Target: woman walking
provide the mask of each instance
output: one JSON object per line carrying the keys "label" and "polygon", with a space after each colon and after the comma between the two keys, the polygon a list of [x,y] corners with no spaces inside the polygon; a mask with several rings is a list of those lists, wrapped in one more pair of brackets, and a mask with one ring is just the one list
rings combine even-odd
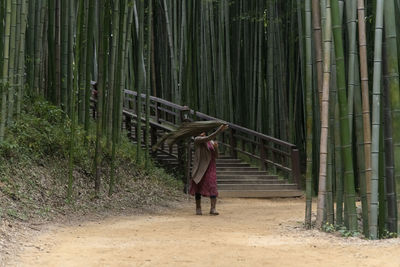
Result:
{"label": "woman walking", "polygon": [[195,151],[191,184],[190,189],[190,194],[195,196],[196,202],[196,215],[202,215],[201,206],[201,196],[210,197],[211,203],[210,215],[220,215],[216,210],[216,199],[218,195],[216,173],[216,158],[218,158],[218,143],[213,140],[219,133],[225,131],[228,127],[228,125],[221,125],[215,132],[208,136],[207,137],[205,131],[198,136],[194,140]]}

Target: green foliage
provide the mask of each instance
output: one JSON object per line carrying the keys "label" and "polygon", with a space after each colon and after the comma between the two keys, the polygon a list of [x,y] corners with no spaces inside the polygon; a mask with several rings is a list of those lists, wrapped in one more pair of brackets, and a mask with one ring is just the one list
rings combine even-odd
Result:
{"label": "green foliage", "polygon": [[342,237],[357,237],[361,235],[361,233],[357,231],[348,230],[345,226],[341,226],[337,227],[337,229],[338,233],[340,233]]}
{"label": "green foliage", "polygon": [[336,229],[334,225],[329,223],[330,222],[326,222],[326,223],[322,225],[322,230],[328,233],[332,233],[336,231]]}
{"label": "green foliage", "polygon": [[27,108],[21,115],[19,119],[7,129],[6,140],[0,144],[0,155],[4,157],[17,157],[20,155],[27,155],[32,159],[38,159],[44,156],[55,155],[64,155],[68,142],[69,126],[69,121],[66,116],[61,110],[45,101],[35,101],[32,105]]}
{"label": "green foliage", "polygon": [[389,231],[385,229],[383,233],[382,233],[380,237],[383,239],[396,238],[398,237],[398,234],[394,232],[389,232]]}
{"label": "green foliage", "polygon": [[67,203],[65,199],[67,194],[68,154],[70,129],[70,119],[62,110],[40,99],[30,100],[24,106],[20,118],[16,120],[14,124],[8,128],[4,141],[0,143],[0,194],[4,197],[0,203],[0,216],[20,220],[29,220],[36,217],[45,218],[51,217],[60,210],[66,215],[65,209],[76,212],[92,209],[96,211],[102,209],[117,209],[129,207],[138,207],[167,204],[170,200],[179,198],[183,187],[182,182],[167,173],[162,169],[156,167],[152,161],[149,162],[149,168],[145,169],[144,153],[141,153],[140,165],[136,161],[137,148],[123,133],[116,150],[115,163],[116,186],[112,198],[102,198],[106,193],[110,167],[111,154],[106,145],[106,138],[101,139],[100,175],[103,182],[99,194],[94,197],[94,179],[93,170],[94,154],[96,137],[93,122],[87,133],[79,126],[76,130],[74,164],[73,174],[74,178],[72,201]]}

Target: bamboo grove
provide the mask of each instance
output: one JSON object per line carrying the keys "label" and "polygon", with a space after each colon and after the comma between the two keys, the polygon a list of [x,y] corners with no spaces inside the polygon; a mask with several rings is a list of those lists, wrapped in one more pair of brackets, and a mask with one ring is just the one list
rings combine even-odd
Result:
{"label": "bamboo grove", "polygon": [[[87,133],[95,123],[96,141],[96,154],[94,162],[95,192],[103,185],[100,168],[101,142],[106,142],[108,149],[113,156],[119,141],[124,88],[163,98],[296,144],[301,151],[306,193],[305,226],[312,227],[311,205],[313,196],[318,195],[316,227],[321,228],[327,224],[345,227],[351,231],[362,231],[366,237],[375,239],[398,231],[398,212],[400,196],[400,108],[398,45],[400,0],[186,0],[1,0],[0,5],[1,116],[0,121],[0,141],[3,141],[7,128],[20,115],[25,96],[40,95],[63,109],[71,120],[69,196],[73,187],[73,165],[75,132],[79,124]],[[94,123],[90,116],[90,99],[92,95],[92,81],[96,81],[97,119]],[[116,178],[111,169],[108,187],[111,195]],[[138,154],[145,153],[148,161],[148,151],[142,151],[138,142]],[[357,222],[360,215],[362,226]],[[149,113],[149,109],[138,112]]]}

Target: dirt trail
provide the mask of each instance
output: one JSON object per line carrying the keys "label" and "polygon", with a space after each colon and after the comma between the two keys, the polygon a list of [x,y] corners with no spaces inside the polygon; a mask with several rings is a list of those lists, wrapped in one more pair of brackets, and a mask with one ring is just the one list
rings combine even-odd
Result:
{"label": "dirt trail", "polygon": [[42,234],[30,244],[25,244],[25,250],[13,265],[20,266],[308,266],[400,266],[400,244],[399,239],[379,241],[369,241],[356,238],[345,239],[316,231],[305,231],[301,227],[304,211],[304,200],[299,199],[293,200],[222,199],[217,206],[222,215],[214,217],[207,214],[209,201],[203,202],[203,216],[193,215],[194,205],[192,201],[172,210],[159,215],[144,215],[128,217],[117,217],[97,222],[91,222],[74,226],[58,226]]}

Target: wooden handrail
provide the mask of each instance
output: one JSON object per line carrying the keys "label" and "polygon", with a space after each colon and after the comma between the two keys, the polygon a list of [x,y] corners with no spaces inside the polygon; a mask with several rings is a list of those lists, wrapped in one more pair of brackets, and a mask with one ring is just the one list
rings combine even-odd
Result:
{"label": "wooden handrail", "polygon": [[[230,128],[234,129],[247,134],[252,135],[265,140],[273,142],[277,144],[293,148],[297,147],[295,145],[281,140],[261,133],[255,131],[235,124],[228,122],[227,123]],[[218,119],[200,112],[195,112],[191,109],[191,114],[195,114],[197,116],[196,117],[207,120],[220,120]]]}
{"label": "wooden handrail", "polygon": [[[163,99],[152,96],[151,96],[148,98],[152,101],[157,102],[161,104],[163,104],[172,108],[174,108],[180,111],[187,111],[190,109],[187,107],[183,106],[167,101]],[[136,97],[138,96],[138,93],[135,91],[133,91],[125,89],[124,92],[125,94],[132,95]],[[141,98],[146,99],[146,94],[141,94]]]}
{"label": "wooden handrail", "polygon": [[[226,139],[223,135],[221,145],[226,147],[232,156],[236,158],[238,152],[260,161],[262,169],[266,169],[266,165],[274,166],[281,170],[289,173],[300,189],[301,180],[299,151],[295,145],[290,143],[229,122],[224,121],[200,112],[195,111],[186,106],[179,105],[157,97],[150,96],[150,107],[153,111],[151,124],[152,129],[160,129],[166,132],[170,131],[171,127],[165,127],[168,125],[176,126],[184,120],[192,121],[197,119],[206,121],[215,120],[222,121],[229,125],[230,129],[230,133]],[[138,109],[137,102],[138,92],[124,89],[124,96],[133,96],[125,98],[128,102],[133,104],[137,108],[133,109],[124,107],[123,112],[124,116],[129,118],[129,124],[131,119],[138,120],[137,115],[133,113]],[[152,136],[152,143],[156,142],[157,136],[153,131]],[[146,99],[146,94],[139,94],[142,99]],[[142,106],[146,106],[146,102],[142,101]],[[96,102],[97,99],[91,98],[92,102]]]}

